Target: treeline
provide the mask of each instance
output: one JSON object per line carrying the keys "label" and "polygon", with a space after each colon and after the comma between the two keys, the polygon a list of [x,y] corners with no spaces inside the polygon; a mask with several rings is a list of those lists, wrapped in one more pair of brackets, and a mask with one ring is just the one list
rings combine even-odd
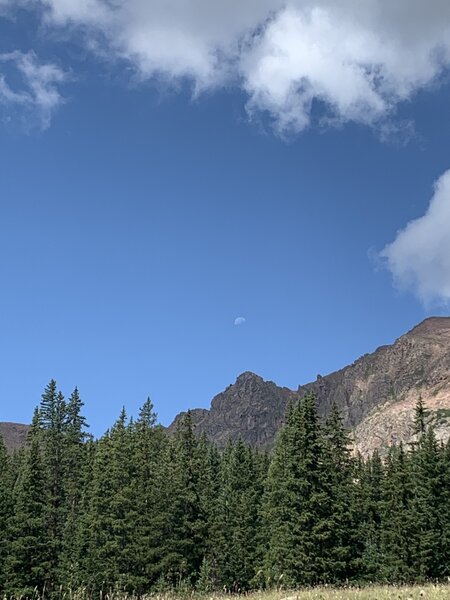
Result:
{"label": "treeline", "polygon": [[450,447],[437,443],[432,427],[427,427],[423,405],[419,400],[414,425],[417,441],[406,448],[393,446],[383,462],[377,453],[365,460],[350,453],[350,441],[335,407],[324,424],[318,418],[314,396],[308,395],[290,407],[271,456],[254,451],[241,442],[230,443],[221,454],[213,444],[195,436],[189,412],[180,423],[174,436],[168,436],[158,424],[150,399],[144,404],[136,421],[127,419],[124,410],[110,430],[96,442],[88,434],[77,389],[66,401],[53,380],[48,386],[35,413],[27,447],[10,457],[0,444],[0,592],[6,596],[31,596],[35,589],[52,593],[83,588],[93,593],[118,589],[139,594],[173,588],[242,591],[259,587],[312,585],[321,583],[422,581],[450,576]]}

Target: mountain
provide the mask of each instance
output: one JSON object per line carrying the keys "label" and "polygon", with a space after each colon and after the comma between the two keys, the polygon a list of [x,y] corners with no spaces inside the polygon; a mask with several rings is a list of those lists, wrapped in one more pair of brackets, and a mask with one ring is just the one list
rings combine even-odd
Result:
{"label": "mountain", "polygon": [[7,449],[11,452],[19,448],[24,445],[26,440],[27,434],[30,426],[16,423],[0,422],[0,434],[3,438]]}
{"label": "mountain", "polygon": [[[214,441],[222,448],[229,439],[236,440],[240,438],[254,447],[270,447],[273,443],[277,431],[282,423],[288,402],[297,400],[297,393],[287,388],[278,387],[275,383],[264,380],[256,374],[249,372],[245,372],[239,376],[234,384],[229,386],[212,400],[211,409],[195,409],[190,412],[197,432],[203,434]],[[178,422],[185,413],[180,413],[169,428],[169,432],[174,431]]]}
{"label": "mountain", "polygon": [[[287,403],[310,391],[316,393],[319,413],[325,417],[334,402],[339,407],[347,427],[352,430],[355,447],[365,455],[377,448],[382,449],[394,442],[408,443],[412,438],[411,424],[416,401],[421,396],[428,411],[428,418],[435,426],[438,437],[445,440],[450,437],[450,317],[433,317],[426,320],[401,337],[391,345],[382,346],[372,353],[363,356],[347,367],[299,387],[297,391],[281,388],[252,373],[244,373],[237,378],[236,382],[213,399],[209,410],[199,409],[191,411],[197,433],[203,433],[223,447],[228,439],[242,439],[253,446],[270,448],[273,444],[276,433],[282,422]],[[173,430],[182,415],[178,416],[168,430]]]}
{"label": "mountain", "polygon": [[[224,447],[228,439],[241,439],[254,447],[269,448],[273,446],[276,434],[282,423],[288,403],[311,391],[316,394],[319,414],[324,418],[334,402],[339,407],[345,423],[352,433],[355,447],[366,456],[376,448],[382,450],[392,443],[409,442],[412,438],[411,424],[417,399],[421,396],[428,413],[428,419],[434,426],[439,439],[446,440],[450,438],[450,317],[432,317],[424,321],[390,345],[383,346],[370,354],[366,354],[347,367],[300,386],[295,391],[264,380],[254,373],[246,372],[240,375],[235,383],[213,398],[210,409],[195,409],[191,412],[196,431]],[[10,451],[24,444],[29,426],[12,423],[0,423],[0,431]],[[180,413],[168,428],[171,433],[184,413]]]}

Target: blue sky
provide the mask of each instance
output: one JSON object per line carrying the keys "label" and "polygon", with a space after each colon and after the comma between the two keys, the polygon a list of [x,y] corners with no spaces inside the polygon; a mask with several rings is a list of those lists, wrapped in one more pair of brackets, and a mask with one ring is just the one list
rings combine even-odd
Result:
{"label": "blue sky", "polygon": [[[281,3],[265,0],[230,15],[222,5],[191,0],[193,12],[187,15],[181,1],[171,0],[169,14],[160,2],[117,4],[114,15],[102,0],[50,0],[9,4],[0,1],[0,407],[0,420],[27,422],[49,378],[55,378],[66,395],[78,385],[93,432],[99,434],[115,420],[123,403],[132,415],[150,394],[162,422],[167,425],[179,410],[202,406],[246,369],[291,388],[339,368],[399,336],[430,314],[447,314],[450,295],[450,141],[450,38],[445,27],[446,3],[414,3],[406,24],[402,12],[375,19],[377,0],[370,0],[373,11],[348,18],[350,1],[340,3],[341,13],[326,1]],[[344,39],[353,42],[337,53],[332,44]]]}

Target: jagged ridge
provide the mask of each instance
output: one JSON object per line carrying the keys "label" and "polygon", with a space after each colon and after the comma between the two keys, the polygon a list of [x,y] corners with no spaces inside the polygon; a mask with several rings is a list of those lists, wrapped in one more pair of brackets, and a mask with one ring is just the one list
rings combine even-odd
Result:
{"label": "jagged ridge", "polygon": [[[240,374],[235,383],[213,398],[210,409],[195,409],[191,411],[197,433],[205,434],[222,448],[229,439],[241,439],[255,447],[270,448],[282,423],[287,405],[308,391],[316,393],[320,415],[325,416],[334,402],[339,407],[347,427],[352,430],[356,448],[365,454],[399,441],[408,442],[411,438],[411,423],[414,406],[419,396],[423,399],[439,438],[445,440],[450,437],[450,317],[432,317],[424,321],[390,345],[382,346],[372,353],[363,356],[347,367],[301,386],[295,391],[277,385],[251,372]],[[26,439],[27,426],[13,423],[0,423],[0,432],[10,450],[20,447]],[[168,431],[173,431],[182,414],[176,417]]]}
{"label": "jagged ridge", "polygon": [[[281,424],[288,401],[299,397],[308,391],[314,392],[317,397],[319,414],[325,416],[334,402],[339,407],[347,427],[353,430],[356,447],[365,454],[376,448],[382,448],[393,442],[408,442],[411,437],[411,419],[415,403],[421,394],[429,411],[429,418],[434,421],[439,438],[446,439],[450,436],[450,317],[433,317],[426,320],[401,337],[393,344],[380,347],[373,354],[366,354],[347,367],[299,387],[297,392],[276,386],[273,382],[267,382],[257,375],[247,372],[238,377],[235,383],[213,399],[210,410],[193,410],[192,414],[197,431],[205,434],[222,446],[230,439],[242,439],[253,446],[270,447]],[[180,414],[169,429],[173,431]]]}

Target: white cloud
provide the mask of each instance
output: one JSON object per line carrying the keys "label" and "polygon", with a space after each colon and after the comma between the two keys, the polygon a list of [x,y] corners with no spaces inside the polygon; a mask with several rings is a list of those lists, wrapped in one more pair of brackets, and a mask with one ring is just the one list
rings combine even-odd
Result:
{"label": "white cloud", "polygon": [[236,76],[236,66],[232,67],[239,56],[239,44],[245,35],[268,16],[274,5],[278,7],[282,6],[282,0],[228,0],[224,2],[217,0],[119,0],[42,0],[42,4],[47,8],[46,21],[51,24],[70,26],[78,25],[88,30],[91,40],[99,33],[101,42],[96,44],[99,50],[129,60],[143,79],[159,76],[169,79],[190,78],[198,91],[220,85]]}
{"label": "white cloud", "polygon": [[409,99],[414,92],[434,81],[450,63],[450,3],[446,0],[395,0],[245,0],[126,0],[40,0],[46,8],[46,19],[49,24],[84,27],[87,38],[102,54],[128,59],[143,80],[157,76],[168,80],[189,79],[197,92],[232,83],[241,87],[248,95],[248,111],[251,116],[262,111],[270,115],[276,128],[281,132],[300,131],[309,125],[314,101],[322,106],[321,117],[330,122],[354,122],[377,126],[388,118],[399,102]]}
{"label": "white cloud", "polygon": [[[44,129],[49,125],[52,115],[63,100],[58,90],[58,85],[66,79],[64,72],[54,64],[46,63],[40,63],[34,52],[24,53],[16,51],[0,54],[0,103],[7,108],[8,112],[12,109],[19,109],[21,115],[37,124]],[[4,72],[11,69],[15,71],[15,79],[19,78],[19,83],[13,86]]]}
{"label": "white cloud", "polygon": [[436,182],[432,199],[425,215],[411,222],[402,230],[398,232],[395,240],[384,248],[380,255],[385,261],[393,276],[396,286],[402,289],[413,291],[425,304],[436,302],[446,303],[450,302],[450,170],[448,170]]}
{"label": "white cloud", "polygon": [[385,126],[399,103],[409,99],[418,90],[435,82],[450,65],[450,2],[444,0],[309,0],[0,0],[0,11],[6,7],[31,7],[42,12],[44,22],[51,28],[62,28],[72,30],[83,30],[79,41],[110,60],[126,59],[142,81],[159,76],[167,82],[190,81],[196,93],[234,84],[247,94],[247,110],[251,119],[261,113],[268,114],[276,130],[283,134],[300,131],[309,126],[314,115],[324,123],[339,124],[351,121],[377,127],[381,135],[399,128]]}
{"label": "white cloud", "polygon": [[236,317],[234,321],[234,325],[237,326],[243,325],[246,321],[246,318],[244,317]]}

